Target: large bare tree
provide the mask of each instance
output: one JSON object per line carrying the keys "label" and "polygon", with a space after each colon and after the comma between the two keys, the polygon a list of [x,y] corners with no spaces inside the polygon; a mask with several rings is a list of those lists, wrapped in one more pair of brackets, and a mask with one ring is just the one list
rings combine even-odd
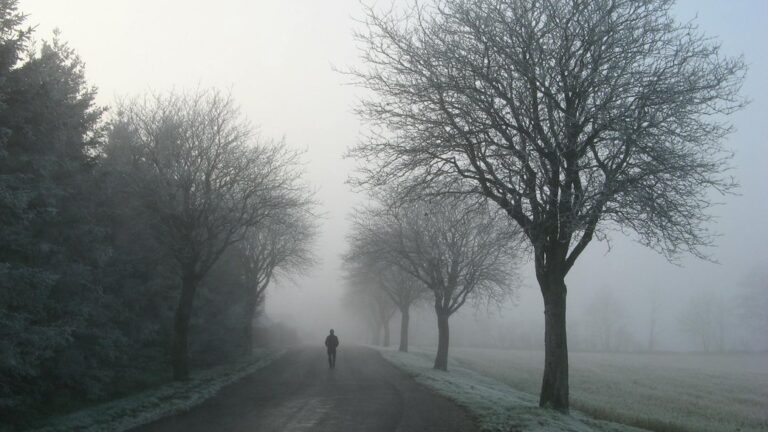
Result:
{"label": "large bare tree", "polygon": [[516,242],[517,232],[493,211],[480,203],[469,203],[461,200],[409,202],[405,203],[389,202],[385,198],[382,205],[361,210],[353,215],[353,241],[368,245],[372,253],[384,256],[386,260],[418,280],[430,290],[433,296],[438,329],[438,347],[434,364],[434,369],[447,370],[449,341],[449,317],[471,299],[501,304],[515,288],[513,284],[514,266],[518,252],[513,246]]}
{"label": "large bare tree", "polygon": [[724,56],[715,42],[690,23],[678,24],[671,15],[672,0],[438,0],[383,12],[371,8],[358,37],[365,67],[349,72],[358,85],[370,91],[357,111],[372,125],[370,137],[351,150],[351,154],[363,162],[357,183],[373,187],[397,181],[407,193],[461,193],[482,195],[495,203],[523,229],[533,248],[537,278],[545,303],[545,364],[539,404],[567,412],[569,395],[565,277],[591,241],[614,229],[635,232],[640,242],[671,257],[686,251],[699,256],[712,239],[706,228],[710,189],[728,193],[734,186],[726,171],[730,155],[721,144],[731,129],[725,118],[746,103],[738,94],[746,69],[743,59]]}
{"label": "large bare tree", "polygon": [[214,90],[199,90],[187,93],[177,92],[152,95],[122,102],[118,106],[108,151],[121,152],[127,160],[125,179],[135,187],[137,196],[152,216],[156,235],[176,263],[181,287],[175,315],[171,359],[174,379],[187,379],[189,374],[187,350],[189,324],[196,290],[201,280],[228,247],[241,240],[247,228],[259,225],[271,215],[293,205],[294,201],[286,198],[296,186],[294,173],[298,156],[282,143],[259,139],[248,122],[243,118],[231,97]]}

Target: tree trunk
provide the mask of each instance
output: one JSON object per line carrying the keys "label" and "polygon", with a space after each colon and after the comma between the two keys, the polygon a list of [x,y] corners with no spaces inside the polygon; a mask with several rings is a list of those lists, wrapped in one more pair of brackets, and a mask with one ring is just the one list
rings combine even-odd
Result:
{"label": "tree trunk", "polygon": [[376,323],[373,324],[372,324],[370,328],[371,332],[371,345],[377,346],[381,345],[380,344],[381,329],[380,324]]}
{"label": "tree trunk", "polygon": [[[721,309],[718,313],[718,338],[718,349],[721,353],[725,351],[725,322],[723,316],[719,314],[723,312]],[[722,305],[718,306],[722,308]]]}
{"label": "tree trunk", "polygon": [[409,316],[409,309],[410,308],[406,307],[401,310],[401,320],[400,337],[399,352],[408,352],[408,338]]}
{"label": "tree trunk", "polygon": [[259,301],[258,300],[259,297],[257,293],[251,293],[247,300],[245,307],[245,312],[242,325],[243,337],[243,354],[247,356],[251,355],[253,351],[254,340],[253,329],[253,322]]}
{"label": "tree trunk", "polygon": [[188,332],[192,309],[197,283],[196,279],[192,276],[188,274],[182,277],[182,289],[174,319],[174,332],[171,356],[171,360],[174,380],[187,380],[189,377],[188,352]]}
{"label": "tree trunk", "polygon": [[438,326],[438,346],[434,364],[434,369],[447,371],[449,338],[449,325],[448,321],[449,315],[442,311],[436,309]]}
{"label": "tree trunk", "polygon": [[569,408],[568,356],[566,326],[566,296],[567,292],[563,274],[545,274],[553,272],[546,272],[539,281],[544,300],[545,310],[545,366],[540,396],[540,406],[554,409],[567,413]]}
{"label": "tree trunk", "polygon": [[383,347],[389,347],[390,343],[390,324],[388,319],[385,319],[383,324],[384,332]]}

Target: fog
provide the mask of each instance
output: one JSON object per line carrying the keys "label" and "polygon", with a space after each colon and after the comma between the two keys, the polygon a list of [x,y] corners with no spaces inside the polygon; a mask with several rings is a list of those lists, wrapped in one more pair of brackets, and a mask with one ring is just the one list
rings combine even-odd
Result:
{"label": "fog", "polygon": [[[20,7],[37,27],[37,37],[48,37],[56,27],[86,63],[86,78],[99,89],[98,102],[109,106],[116,98],[152,90],[204,87],[228,88],[248,117],[265,136],[282,137],[292,146],[305,150],[307,177],[316,192],[322,218],[317,247],[319,263],[304,276],[281,282],[267,291],[266,316],[295,326],[305,340],[321,344],[329,328],[335,328],[342,341],[366,341],[365,329],[345,310],[341,302],[344,286],[340,259],[347,246],[350,208],[365,199],[345,183],[355,164],[342,156],[361,136],[361,124],[352,111],[359,94],[338,71],[360,62],[351,34],[361,13],[358,0],[273,0],[256,2],[224,0],[215,3],[199,1],[173,1],[21,0]],[[761,0],[735,2],[688,0],[679,2],[675,9],[680,21],[696,18],[703,31],[719,38],[727,55],[743,54],[750,67],[743,91],[753,102],[731,118],[737,130],[727,140],[735,153],[732,174],[741,185],[737,196],[712,196],[721,204],[714,209],[717,246],[707,251],[716,263],[683,256],[674,264],[619,232],[611,233],[610,243],[594,241],[568,275],[570,338],[584,336],[592,305],[599,293],[611,291],[623,312],[618,320],[626,328],[624,349],[642,349],[647,346],[650,312],[654,296],[659,300],[655,350],[687,351],[701,349],[681,328],[680,318],[693,296],[712,295],[725,310],[726,348],[733,350],[759,349],[749,344],[749,331],[741,326],[738,315],[738,299],[746,282],[768,267],[768,176],[765,171],[768,154],[764,141],[768,134],[768,53],[766,49],[768,4]],[[540,347],[542,337],[543,305],[530,261],[521,268],[522,285],[514,301],[499,308],[464,308],[452,321],[452,346],[495,346]],[[425,306],[414,313],[412,344],[435,344],[434,313]],[[532,336],[530,345],[522,335],[512,343],[502,341],[505,332]],[[389,323],[396,335],[397,316]]]}

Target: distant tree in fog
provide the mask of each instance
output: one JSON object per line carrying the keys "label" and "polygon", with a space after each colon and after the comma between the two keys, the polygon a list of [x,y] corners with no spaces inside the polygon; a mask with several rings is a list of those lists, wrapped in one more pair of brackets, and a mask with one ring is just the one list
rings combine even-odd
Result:
{"label": "distant tree in fog", "polygon": [[365,273],[378,289],[387,295],[400,312],[401,317],[399,351],[408,352],[408,341],[410,317],[410,310],[412,306],[425,299],[429,291],[421,281],[386,260],[386,254],[377,253],[377,246],[363,243],[374,239],[356,237],[354,235],[350,237],[351,243],[350,249],[345,255],[345,263],[356,271]]}
{"label": "distant tree in fog", "polygon": [[174,319],[171,359],[174,379],[187,379],[189,375],[188,358],[188,331],[196,289],[201,281],[225,250],[242,239],[248,228],[258,226],[276,212],[295,206],[297,201],[292,198],[298,189],[296,171],[298,156],[282,143],[262,140],[255,136],[249,123],[243,118],[231,97],[213,90],[184,93],[155,94],[122,102],[118,105],[107,149],[114,157],[122,156],[125,181],[134,189],[136,198],[152,216],[152,225],[159,242],[174,260],[180,283],[180,293]]}
{"label": "distant tree in fog", "polygon": [[626,342],[618,339],[622,337],[626,337],[625,324],[624,319],[625,311],[618,299],[612,290],[604,289],[594,295],[586,310],[586,321],[588,326],[590,338],[589,342],[592,349],[596,349],[602,351],[615,351],[621,346],[626,346]]}
{"label": "distant tree in fog", "polygon": [[711,189],[727,194],[735,185],[728,173],[730,154],[721,143],[732,129],[725,117],[746,105],[739,93],[746,70],[744,59],[724,56],[715,41],[690,22],[677,23],[672,16],[672,1],[441,0],[379,11],[369,8],[363,30],[357,34],[364,66],[349,73],[368,92],[357,112],[372,125],[370,136],[350,151],[362,164],[355,182],[373,189],[396,181],[404,195],[478,194],[497,204],[525,233],[533,250],[536,273],[545,305],[545,361],[539,405],[567,411],[569,394],[566,325],[566,276],[592,240],[617,229],[634,232],[641,243],[672,258],[684,251],[702,257],[702,248],[713,241],[707,228]]}
{"label": "distant tree in fog", "polygon": [[423,200],[417,203],[401,203],[382,198],[378,205],[358,211],[353,218],[352,241],[367,245],[375,253],[422,283],[432,293],[438,328],[438,347],[434,365],[435,369],[447,370],[449,335],[449,318],[469,300],[502,303],[515,288],[513,275],[518,256],[519,233],[493,210],[481,203],[472,203],[460,200]]}
{"label": "distant tree in fog", "polygon": [[409,342],[408,335],[409,337],[410,308],[425,299],[428,291],[421,281],[399,268],[395,266],[391,266],[386,271],[379,274],[380,284],[381,289],[386,293],[397,307],[401,316],[399,347],[399,351],[404,352],[408,351]]}
{"label": "distant tree in fog", "polygon": [[237,250],[237,258],[241,263],[243,271],[243,278],[250,288],[245,306],[245,315],[242,322],[245,354],[251,354],[253,347],[253,323],[257,309],[264,301],[265,292],[270,283],[280,274],[288,276],[305,270],[315,262],[312,247],[317,231],[312,210],[313,202],[308,194],[298,191],[292,196],[285,196],[286,200],[292,200],[291,205],[277,211],[256,225],[248,229],[242,241],[234,246]]}
{"label": "distant tree in fog", "polygon": [[376,275],[367,268],[354,265],[346,265],[346,291],[343,302],[362,318],[368,326],[371,344],[388,347],[390,342],[390,331],[389,324],[398,307],[381,287]]}
{"label": "distant tree in fog", "polygon": [[657,327],[661,302],[659,295],[658,290],[652,289],[650,293],[649,318],[649,328],[647,350],[650,351],[654,351],[656,347]]}
{"label": "distant tree in fog", "polygon": [[739,299],[739,306],[741,318],[746,328],[750,333],[750,341],[756,345],[754,347],[760,350],[768,350],[768,267],[764,267],[753,270],[743,284],[743,290]]}
{"label": "distant tree in fog", "polygon": [[703,352],[720,351],[725,351],[725,320],[727,307],[722,298],[716,298],[711,292],[699,292],[691,296],[687,304],[681,313],[679,320],[681,330],[692,338],[695,345]]}

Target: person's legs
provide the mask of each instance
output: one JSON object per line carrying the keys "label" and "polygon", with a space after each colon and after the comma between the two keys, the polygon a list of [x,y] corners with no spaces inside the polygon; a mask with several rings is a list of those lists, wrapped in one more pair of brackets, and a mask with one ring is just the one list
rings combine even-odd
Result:
{"label": "person's legs", "polygon": [[331,363],[331,367],[334,368],[335,368],[336,352],[335,350],[334,350],[329,353],[329,358]]}
{"label": "person's legs", "polygon": [[330,350],[327,351],[329,367],[332,368],[333,366],[333,359],[332,361],[333,352]]}

